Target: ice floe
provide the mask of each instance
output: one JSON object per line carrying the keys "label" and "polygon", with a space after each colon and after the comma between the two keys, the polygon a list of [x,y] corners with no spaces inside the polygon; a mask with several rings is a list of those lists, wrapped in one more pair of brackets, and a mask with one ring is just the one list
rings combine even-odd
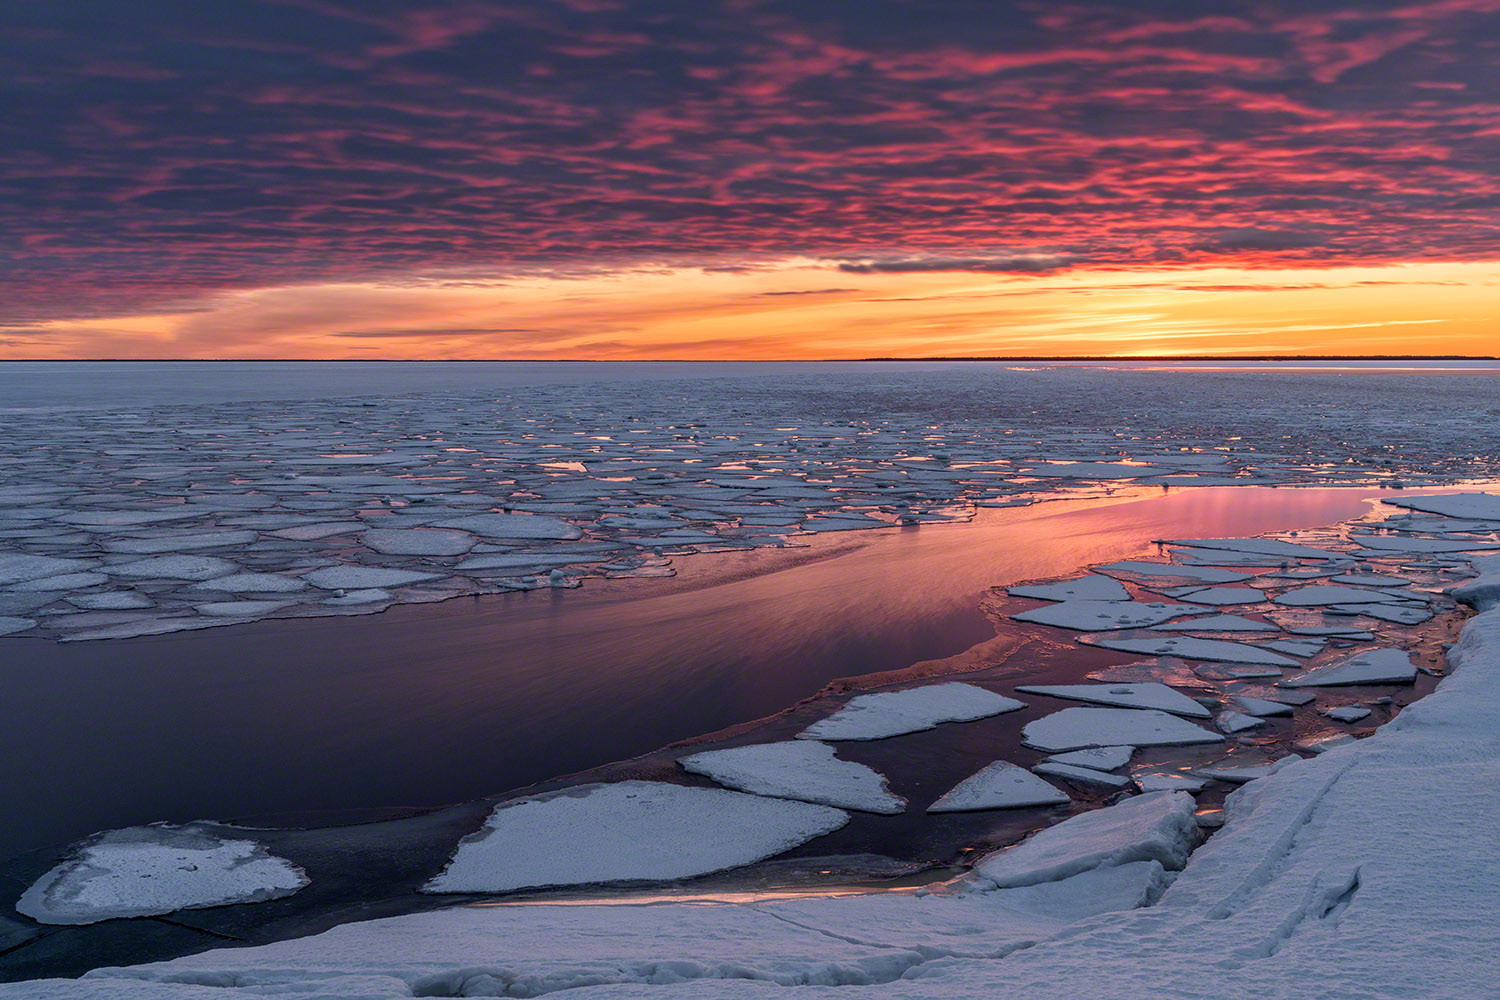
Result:
{"label": "ice floe", "polygon": [[640,781],[570,787],[556,792],[499,803],[480,831],[463,839],[447,867],[424,887],[427,892],[503,892],[530,887],[681,879],[749,864],[776,855],[845,825],[848,813],[826,806],[731,791]]}
{"label": "ice floe", "polygon": [[1401,684],[1414,682],[1417,670],[1408,652],[1399,649],[1384,648],[1364,651],[1341,660],[1316,667],[1281,682],[1286,687],[1308,687],[1365,684]]}
{"label": "ice floe", "polygon": [[1353,723],[1361,721],[1371,715],[1371,708],[1350,705],[1331,708],[1322,713],[1327,717],[1343,723]]}
{"label": "ice floe", "polygon": [[1223,606],[1262,603],[1268,598],[1261,590],[1247,587],[1214,587],[1203,589],[1182,588],[1174,591],[1171,596],[1183,598],[1197,604],[1216,606]]}
{"label": "ice floe", "polygon": [[1073,766],[1084,767],[1105,771],[1112,771],[1122,767],[1129,762],[1136,748],[1129,746],[1104,746],[1073,751],[1048,756],[1045,761]]}
{"label": "ice floe", "polygon": [[1220,730],[1230,735],[1261,726],[1265,724],[1264,718],[1235,711],[1227,711],[1220,714],[1215,721]]}
{"label": "ice floe", "polygon": [[1179,715],[1201,718],[1210,718],[1210,712],[1196,701],[1161,683],[1147,682],[1143,683],[1047,685],[1023,685],[1016,688],[1019,693],[1044,695],[1059,698],[1077,700],[1111,706],[1160,710]]}
{"label": "ice floe", "polygon": [[702,752],[681,758],[677,761],[687,772],[704,775],[727,787],[759,795],[779,797],[880,814],[896,814],[905,810],[906,800],[891,793],[883,775],[865,765],[839,759],[831,746],[811,740],[794,740]]}
{"label": "ice floe", "polygon": [[290,895],[309,883],[304,871],[287,861],[269,854],[261,845],[249,839],[227,838],[203,825],[180,826],[161,825],[123,829],[100,834],[74,847],[68,859],[48,872],[23,893],[16,910],[40,922],[51,924],[86,924],[113,918],[165,914],[180,910],[268,900]]}
{"label": "ice floe", "polygon": [[1082,631],[1138,628],[1158,624],[1181,616],[1208,611],[1209,609],[1192,604],[1144,603],[1124,601],[1065,600],[1011,615],[1016,620]]}
{"label": "ice floe", "polygon": [[1012,596],[1055,601],[1130,601],[1130,593],[1121,583],[1107,576],[1089,574],[1078,578],[1046,584],[1009,587],[1007,592]]}
{"label": "ice floe", "polygon": [[1201,538],[1197,539],[1174,539],[1170,541],[1172,545],[1237,552],[1283,559],[1321,559],[1342,558],[1341,553],[1280,540],[1259,538]]}
{"label": "ice floe", "polygon": [[962,812],[1044,806],[1066,804],[1071,800],[1068,795],[1025,769],[1006,761],[995,761],[959,783],[928,807],[927,812]]}
{"label": "ice floe", "polygon": [[1068,781],[1076,784],[1091,785],[1114,790],[1124,789],[1132,785],[1132,779],[1091,768],[1045,760],[1034,765],[1032,769],[1035,773]]}
{"label": "ice floe", "polygon": [[1100,572],[1119,574],[1132,578],[1153,579],[1187,578],[1210,584],[1233,583],[1253,578],[1253,574],[1243,573],[1212,567],[1191,566],[1128,560],[1097,567]]}
{"label": "ice floe", "polygon": [[1222,614],[1202,617],[1152,626],[1152,631],[1197,632],[1276,632],[1281,631],[1277,626],[1268,622],[1236,615]]}
{"label": "ice floe", "polygon": [[1086,635],[1079,638],[1080,643],[1126,652],[1235,663],[1274,666],[1297,666],[1297,661],[1274,651],[1250,644],[1219,640],[1173,636],[1154,637],[1095,635]]}
{"label": "ice floe", "polygon": [[1139,747],[1188,745],[1221,741],[1223,737],[1176,716],[1157,710],[1077,707],[1065,709],[1031,722],[1023,728],[1023,742],[1028,746],[1051,753],[1093,747],[1128,745]]}
{"label": "ice floe", "polygon": [[812,740],[874,740],[930,729],[945,722],[967,722],[1024,708],[1024,703],[963,682],[948,682],[896,691],[855,696],[835,713],[797,734],[797,738]]}
{"label": "ice floe", "polygon": [[441,578],[441,574],[427,572],[359,566],[335,566],[316,570],[303,574],[303,579],[319,588],[327,590],[344,590],[397,587]]}

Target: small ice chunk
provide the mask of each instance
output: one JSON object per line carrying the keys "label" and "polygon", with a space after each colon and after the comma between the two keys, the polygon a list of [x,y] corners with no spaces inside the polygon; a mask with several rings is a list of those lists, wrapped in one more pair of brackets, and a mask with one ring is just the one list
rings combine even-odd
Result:
{"label": "small ice chunk", "polygon": [[1094,769],[1104,771],[1113,771],[1129,762],[1135,748],[1131,746],[1105,746],[1073,751],[1049,756],[1046,760],[1050,762]]}
{"label": "small ice chunk", "polygon": [[1134,781],[1143,793],[1178,790],[1194,794],[1201,791],[1207,785],[1207,780],[1188,774],[1173,772],[1141,771],[1133,774]]}
{"label": "small ice chunk", "polygon": [[1069,803],[1070,796],[1011,762],[1000,760],[990,764],[961,782],[927,808],[927,812],[959,812],[1057,805]]}
{"label": "small ice chunk", "polygon": [[1224,681],[1232,681],[1252,679],[1282,678],[1282,670],[1276,667],[1242,666],[1227,664],[1209,663],[1193,668],[1194,675],[1207,680]]}
{"label": "small ice chunk", "polygon": [[1383,648],[1364,651],[1339,661],[1319,666],[1281,682],[1285,687],[1307,687],[1364,684],[1393,684],[1414,682],[1417,670],[1408,653],[1400,649]]}
{"label": "small ice chunk", "polygon": [[1031,685],[1019,686],[1015,689],[1020,693],[1037,694],[1113,706],[1146,709],[1154,709],[1197,718],[1209,718],[1211,713],[1199,703],[1161,683],[1146,682],[1140,683],[1050,685]]}
{"label": "small ice chunk", "polygon": [[1206,778],[1237,784],[1241,784],[1266,776],[1271,772],[1274,765],[1270,763],[1251,765],[1236,765],[1231,762],[1195,768],[1193,773]]}
{"label": "small ice chunk", "polygon": [[1298,658],[1307,658],[1317,655],[1326,645],[1326,639],[1321,637],[1305,637],[1271,641],[1264,644],[1268,647]]}
{"label": "small ice chunk", "polygon": [[1153,860],[1172,870],[1181,869],[1200,835],[1193,817],[1196,802],[1185,792],[1160,792],[1129,798],[1112,806],[1085,812],[1042,830],[1016,846],[989,854],[975,865],[975,874],[1003,888],[1056,881],[1093,869]]}
{"label": "small ice chunk", "polygon": [[1008,589],[1010,596],[1056,601],[1130,601],[1130,595],[1124,586],[1112,578],[1096,574],[1090,574],[1077,578],[1048,584],[1015,586]]}
{"label": "small ice chunk", "polygon": [[812,725],[796,736],[802,739],[831,740],[874,740],[929,729],[946,722],[966,722],[1024,708],[1023,703],[966,683],[951,682],[896,691],[856,696],[836,713]]}
{"label": "small ice chunk", "polygon": [[1048,625],[1080,631],[1091,631],[1136,628],[1162,623],[1174,618],[1206,611],[1209,609],[1190,604],[1148,603],[1117,601],[1066,600],[1012,615],[1015,620]]}
{"label": "small ice chunk", "polygon": [[826,806],[724,790],[642,781],[626,782],[586,785],[499,803],[480,831],[463,839],[445,870],[423,887],[426,892],[505,892],[520,888],[686,878],[749,864],[771,857],[844,826],[849,813]]}
{"label": "small ice chunk", "polygon": [[898,814],[905,810],[906,800],[891,793],[884,776],[863,764],[839,759],[830,745],[810,740],[793,740],[701,752],[677,761],[687,772],[704,775],[723,785],[752,794],[785,798],[880,814]]}
{"label": "small ice chunk", "polygon": [[1361,706],[1349,705],[1332,708],[1323,713],[1327,717],[1343,723],[1355,723],[1367,718],[1371,713],[1371,709]]}
{"label": "small ice chunk", "polygon": [[363,521],[336,521],[299,525],[269,532],[273,536],[289,540],[304,541],[312,541],[339,535],[362,531],[368,527]]}
{"label": "small ice chunk", "polygon": [[110,831],[77,844],[66,861],[50,870],[25,892],[15,907],[22,913],[46,924],[87,924],[111,918],[165,914],[180,910],[268,900],[291,895],[309,883],[304,871],[287,861],[269,854],[259,843],[244,839],[225,839],[203,825],[193,824],[182,826],[157,825]]}
{"label": "small ice chunk", "polygon": [[1293,744],[1297,749],[1319,755],[1342,746],[1355,742],[1356,737],[1348,733],[1340,732],[1319,735],[1298,740]]}
{"label": "small ice chunk", "polygon": [[397,587],[437,579],[441,574],[395,569],[346,565],[328,567],[303,574],[303,578],[317,587],[329,590]]}
{"label": "small ice chunk", "polygon": [[1054,761],[1042,761],[1031,767],[1035,773],[1063,779],[1074,783],[1095,785],[1115,790],[1126,788],[1133,782],[1130,778],[1090,768],[1058,763]]}
{"label": "small ice chunk", "polygon": [[222,530],[206,532],[176,534],[156,537],[108,539],[101,544],[106,552],[126,554],[144,554],[177,553],[207,548],[248,545],[258,540],[257,532],[249,530]]}
{"label": "small ice chunk", "polygon": [[1225,733],[1232,734],[1264,725],[1266,719],[1234,711],[1227,711],[1220,714],[1216,721],[1216,725]]}
{"label": "small ice chunk", "polygon": [[1433,612],[1421,607],[1414,607],[1368,603],[1355,605],[1332,605],[1326,609],[1329,613],[1352,615],[1360,615],[1400,624],[1411,625],[1420,624],[1434,617]]}
{"label": "small ice chunk", "polygon": [[1139,747],[1187,745],[1222,741],[1223,737],[1178,717],[1154,710],[1079,707],[1065,709],[1029,723],[1023,728],[1023,743],[1049,753],[1092,747],[1127,745]]}
{"label": "small ice chunk", "polygon": [[1280,716],[1290,716],[1294,714],[1294,709],[1292,705],[1264,699],[1242,695],[1235,695],[1232,700],[1245,714],[1257,717]]}

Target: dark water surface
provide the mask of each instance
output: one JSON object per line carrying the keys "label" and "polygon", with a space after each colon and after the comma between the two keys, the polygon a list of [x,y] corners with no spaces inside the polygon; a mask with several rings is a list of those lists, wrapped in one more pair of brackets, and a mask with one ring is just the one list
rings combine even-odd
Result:
{"label": "dark water surface", "polygon": [[975,522],[817,538],[814,549],[681,558],[677,580],[616,582],[568,592],[534,592],[395,608],[371,617],[282,620],[139,639],[62,645],[42,640],[6,640],[0,694],[8,723],[0,732],[0,759],[6,762],[5,810],[0,815],[0,858],[76,839],[96,830],[158,820],[218,819],[442,804],[480,797],[652,750],[666,743],[765,716],[817,692],[829,679],[902,668],[916,661],[954,655],[995,634],[978,603],[990,586],[1071,574],[1091,564],[1144,553],[1150,538],[1242,534],[1326,524],[1359,515],[1378,490],[1235,487],[1120,495],[982,512]]}

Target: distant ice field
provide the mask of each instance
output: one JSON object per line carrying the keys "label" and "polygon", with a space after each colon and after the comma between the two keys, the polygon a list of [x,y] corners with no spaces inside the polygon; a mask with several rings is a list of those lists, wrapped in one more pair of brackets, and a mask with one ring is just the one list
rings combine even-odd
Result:
{"label": "distant ice field", "polygon": [[1500,459],[1474,447],[1473,408],[1495,399],[1497,382],[1453,363],[1425,368],[1446,373],[1438,393],[1428,375],[1348,364],[1227,371],[1016,363],[637,363],[178,363],[0,364],[0,635],[105,640],[230,625],[263,618],[365,613],[466,595],[576,586],[585,579],[671,576],[673,556],[692,552],[797,545],[809,535],[968,519],[978,507],[1024,505],[1065,490],[1228,485],[1442,485],[1494,477]]}

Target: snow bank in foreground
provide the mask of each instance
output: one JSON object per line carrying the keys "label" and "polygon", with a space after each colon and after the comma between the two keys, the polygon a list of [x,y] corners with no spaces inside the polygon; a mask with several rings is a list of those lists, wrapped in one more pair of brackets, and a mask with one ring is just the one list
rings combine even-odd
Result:
{"label": "snow bank in foreground", "polygon": [[225,839],[201,827],[161,825],[114,830],[80,843],[68,860],[52,869],[27,890],[15,906],[20,913],[47,924],[86,924],[112,918],[166,914],[177,910],[260,901],[291,895],[309,883],[301,869],[283,859],[269,855],[260,844],[244,839]]}
{"label": "snow bank in foreground", "polygon": [[736,792],[644,781],[576,786],[555,792],[499,803],[481,830],[462,840],[447,868],[424,887],[430,892],[501,892],[530,887],[684,878],[749,864],[776,855],[843,826],[850,818],[841,809]]}

